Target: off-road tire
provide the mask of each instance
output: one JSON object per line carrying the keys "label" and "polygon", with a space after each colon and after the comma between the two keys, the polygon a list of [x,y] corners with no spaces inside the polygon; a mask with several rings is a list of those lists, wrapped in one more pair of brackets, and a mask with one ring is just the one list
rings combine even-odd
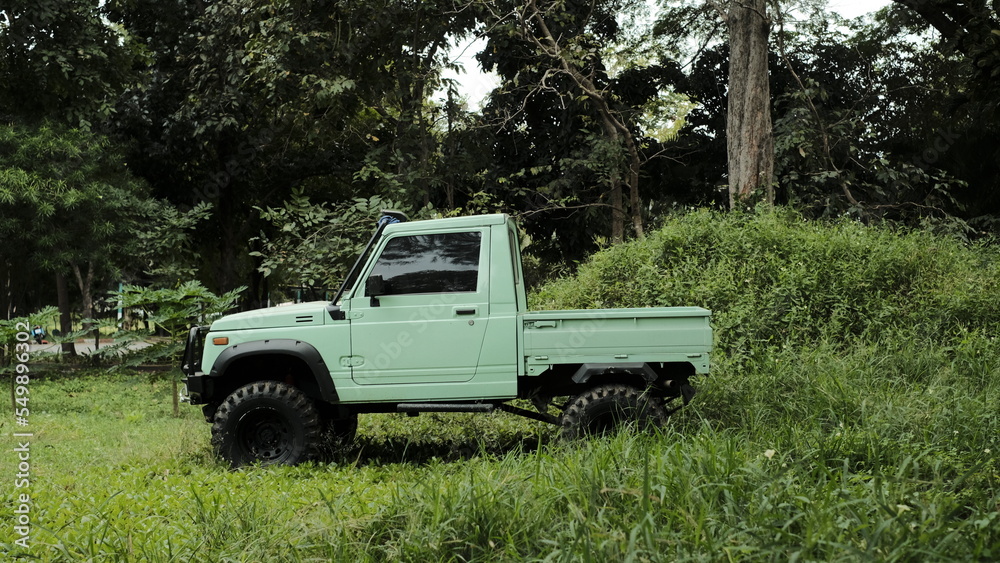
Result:
{"label": "off-road tire", "polygon": [[317,458],[323,430],[322,422],[313,401],[295,387],[274,381],[260,381],[241,387],[228,396],[216,412],[212,430],[212,444],[217,455],[226,460],[235,468],[256,463],[263,465],[281,464],[293,465]]}
{"label": "off-road tire", "polygon": [[661,400],[633,386],[617,384],[597,386],[582,393],[569,402],[560,419],[562,438],[568,440],[595,435],[603,435],[627,425],[632,425],[642,430],[660,426],[665,422],[667,415]]}

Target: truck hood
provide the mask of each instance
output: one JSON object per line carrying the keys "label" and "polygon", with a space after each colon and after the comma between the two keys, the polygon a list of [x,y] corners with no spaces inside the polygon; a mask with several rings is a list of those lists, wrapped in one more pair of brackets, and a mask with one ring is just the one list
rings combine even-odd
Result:
{"label": "truck hood", "polygon": [[210,331],[216,331],[241,330],[296,326],[323,325],[327,317],[326,308],[329,303],[325,301],[319,301],[290,305],[285,305],[248,311],[225,316],[213,322]]}

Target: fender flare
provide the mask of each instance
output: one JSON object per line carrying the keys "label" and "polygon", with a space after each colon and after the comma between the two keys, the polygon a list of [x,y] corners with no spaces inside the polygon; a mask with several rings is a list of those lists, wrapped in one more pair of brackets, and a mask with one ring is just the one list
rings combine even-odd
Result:
{"label": "fender flare", "polygon": [[307,342],[293,339],[266,339],[233,345],[225,349],[216,359],[211,369],[207,375],[211,378],[222,377],[226,372],[233,362],[252,356],[267,355],[281,355],[293,357],[303,361],[310,371],[318,387],[321,401],[334,402],[338,400],[335,388],[330,373],[322,356],[317,349]]}

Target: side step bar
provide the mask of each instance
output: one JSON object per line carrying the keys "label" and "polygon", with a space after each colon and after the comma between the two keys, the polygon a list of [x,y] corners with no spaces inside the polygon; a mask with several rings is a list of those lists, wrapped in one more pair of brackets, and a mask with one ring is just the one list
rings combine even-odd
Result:
{"label": "side step bar", "polygon": [[493,404],[487,403],[401,403],[397,405],[397,412],[413,413],[426,412],[454,412],[487,413],[492,412],[497,407]]}
{"label": "side step bar", "polygon": [[399,403],[396,412],[407,413],[414,416],[421,412],[455,412],[478,413],[488,413],[498,410],[519,416],[552,424],[559,424],[558,418],[550,415],[518,408],[504,403],[497,405],[489,403]]}

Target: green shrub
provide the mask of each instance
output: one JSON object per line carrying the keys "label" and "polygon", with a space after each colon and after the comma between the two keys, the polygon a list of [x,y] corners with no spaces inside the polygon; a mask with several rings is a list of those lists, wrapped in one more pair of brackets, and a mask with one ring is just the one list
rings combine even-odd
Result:
{"label": "green shrub", "polygon": [[968,246],[954,239],[917,232],[901,232],[884,226],[866,226],[847,220],[827,223],[806,221],[791,211],[778,210],[756,214],[724,213],[699,211],[676,216],[644,240],[634,241],[599,252],[581,266],[577,274],[551,282],[532,295],[533,307],[542,309],[695,305],[711,309],[720,351],[744,357],[768,348],[809,346],[822,341],[844,343],[882,340],[888,335],[941,342],[969,331],[996,331],[1000,307],[997,250],[986,246]]}

